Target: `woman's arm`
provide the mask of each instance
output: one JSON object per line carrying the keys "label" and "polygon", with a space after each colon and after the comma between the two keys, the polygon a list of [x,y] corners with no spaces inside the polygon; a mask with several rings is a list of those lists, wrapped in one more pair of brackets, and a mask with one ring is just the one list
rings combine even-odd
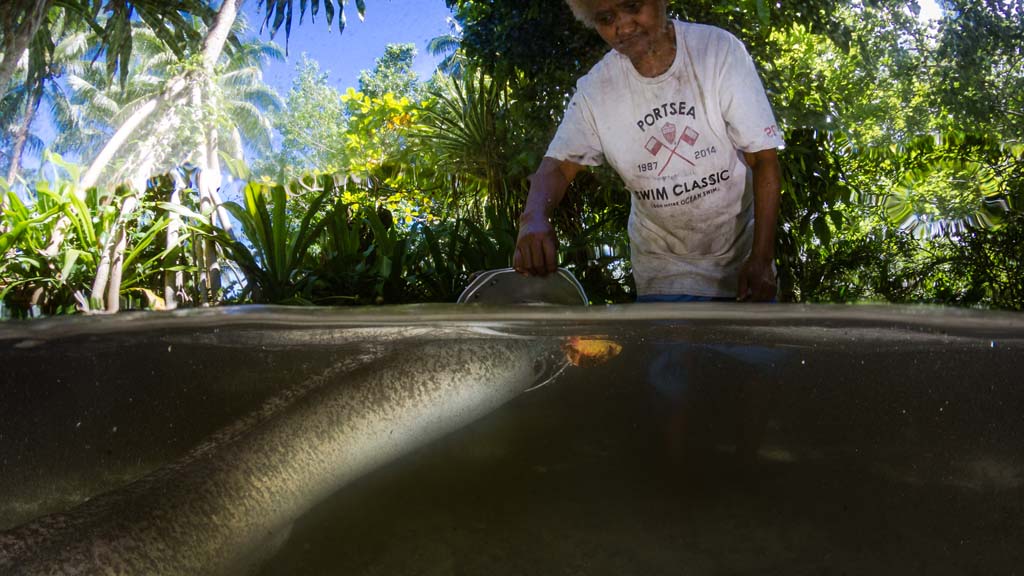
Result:
{"label": "woman's arm", "polygon": [[776,229],[780,202],[781,180],[781,170],[776,149],[772,148],[753,153],[744,153],[745,160],[752,170],[755,211],[753,248],[749,257],[742,267],[739,274],[737,299],[741,301],[769,301],[776,298],[776,281],[773,266]]}
{"label": "woman's arm", "polygon": [[549,219],[555,207],[559,204],[571,182],[582,168],[581,164],[545,157],[537,170],[530,178],[531,185],[525,208],[519,220],[520,228],[513,260],[513,266],[518,272],[528,275],[544,275],[554,272],[557,267],[557,237]]}

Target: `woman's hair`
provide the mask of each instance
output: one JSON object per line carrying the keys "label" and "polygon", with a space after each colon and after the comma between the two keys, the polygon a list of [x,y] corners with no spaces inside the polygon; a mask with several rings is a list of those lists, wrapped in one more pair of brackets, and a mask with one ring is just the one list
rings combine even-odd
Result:
{"label": "woman's hair", "polygon": [[[566,0],[576,19],[585,25],[590,28],[595,28],[592,11],[593,7],[593,0]],[[663,10],[667,9],[667,0],[657,0]]]}
{"label": "woman's hair", "polygon": [[588,27],[593,28],[594,25],[590,11],[589,2],[586,0],[566,0],[576,19]]}

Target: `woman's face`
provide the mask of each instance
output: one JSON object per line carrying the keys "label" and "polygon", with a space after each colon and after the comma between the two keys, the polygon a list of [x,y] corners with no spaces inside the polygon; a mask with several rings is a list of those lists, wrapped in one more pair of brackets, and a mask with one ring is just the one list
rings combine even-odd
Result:
{"label": "woman's face", "polygon": [[595,0],[592,4],[592,21],[597,32],[608,45],[632,60],[645,57],[663,44],[667,37],[667,18],[664,0]]}

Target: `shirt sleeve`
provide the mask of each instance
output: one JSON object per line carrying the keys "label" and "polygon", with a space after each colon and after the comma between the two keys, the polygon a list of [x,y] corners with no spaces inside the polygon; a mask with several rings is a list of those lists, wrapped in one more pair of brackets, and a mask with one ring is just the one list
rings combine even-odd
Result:
{"label": "shirt sleeve", "polygon": [[727,128],[728,135],[736,148],[745,152],[753,152],[780,147],[784,145],[782,133],[778,127],[770,104],[751,57],[742,43],[733,35],[726,33],[726,48],[719,75],[719,103]]}
{"label": "shirt sleeve", "polygon": [[589,166],[597,166],[604,163],[605,159],[593,112],[582,90],[578,90],[568,104],[565,114],[545,155],[558,160],[569,161],[577,164]]}

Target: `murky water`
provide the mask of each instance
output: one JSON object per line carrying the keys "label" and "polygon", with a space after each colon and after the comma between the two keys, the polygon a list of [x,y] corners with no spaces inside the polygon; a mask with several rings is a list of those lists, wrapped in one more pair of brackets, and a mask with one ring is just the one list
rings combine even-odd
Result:
{"label": "murky water", "polygon": [[[536,379],[555,374],[567,337],[615,341],[622,353],[597,366],[568,367],[546,386],[496,402],[500,407],[442,437],[330,489],[285,532],[259,544],[259,574],[1015,574],[1024,563],[1024,338],[1024,316],[918,308],[693,305],[630,306],[598,309],[426,307],[341,311],[246,308],[168,315],[69,320],[0,326],[0,531],[48,514],[68,511],[83,540],[110,533],[91,528],[95,516],[138,519],[162,492],[148,492],[75,516],[76,506],[92,496],[129,491],[150,481],[202,485],[201,455],[231,445],[216,457],[226,467],[237,452],[251,477],[280,462],[322,458],[325,437],[300,426],[328,402],[354,394],[363,378],[403,378],[401,366],[418,365],[461,378],[465,366],[436,364],[415,356],[444,345],[487,354],[522,341],[538,344]],[[232,511],[205,508],[195,531],[230,516]],[[310,483],[312,477],[279,476],[274,482]],[[290,449],[277,452],[280,435],[292,435]],[[392,393],[372,397],[373,404],[395,401]],[[401,433],[402,415],[384,414]],[[424,415],[448,409],[429,405]]]}

